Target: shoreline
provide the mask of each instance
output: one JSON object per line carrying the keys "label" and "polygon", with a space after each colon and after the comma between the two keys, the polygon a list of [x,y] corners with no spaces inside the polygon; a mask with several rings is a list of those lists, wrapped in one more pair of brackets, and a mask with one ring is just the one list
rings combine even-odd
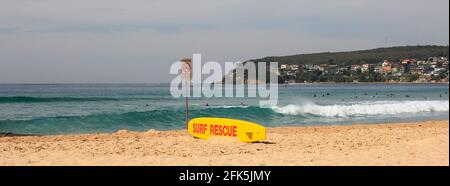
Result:
{"label": "shoreline", "polygon": [[449,166],[449,120],[444,120],[427,121],[400,123],[359,124],[346,125],[272,127],[267,128],[267,140],[257,143],[243,143],[234,139],[220,138],[213,138],[208,140],[194,139],[184,130],[156,131],[136,132],[123,130],[113,133],[81,134],[37,136],[0,136],[0,165],[440,165]]}
{"label": "shoreline", "polygon": [[[19,137],[32,136],[39,137],[39,136],[43,137],[48,136],[48,137],[55,136],[62,136],[85,135],[90,135],[111,134],[123,132],[144,133],[149,131],[164,132],[182,132],[186,129],[178,129],[158,130],[154,129],[142,130],[136,130],[120,129],[116,131],[107,132],[103,132],[81,133],[75,133],[53,134],[46,134],[28,133],[24,133],[4,132],[0,131],[0,138],[5,137]],[[271,127],[263,126],[267,129],[286,128],[309,127],[328,127],[326,126],[333,127],[345,126],[360,125],[391,125],[408,123],[429,122],[438,122],[447,121],[449,120],[437,119],[432,119],[430,120],[407,121],[401,121],[378,123],[380,122],[368,123],[358,123],[336,124],[327,124],[305,125],[291,125],[269,126]]]}

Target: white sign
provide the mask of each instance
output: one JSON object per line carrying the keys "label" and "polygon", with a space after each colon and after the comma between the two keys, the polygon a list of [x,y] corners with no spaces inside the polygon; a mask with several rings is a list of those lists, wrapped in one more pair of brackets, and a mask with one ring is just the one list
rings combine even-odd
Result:
{"label": "white sign", "polygon": [[190,81],[192,77],[192,64],[191,59],[182,59],[181,62],[182,62],[181,65],[181,79],[184,80]]}

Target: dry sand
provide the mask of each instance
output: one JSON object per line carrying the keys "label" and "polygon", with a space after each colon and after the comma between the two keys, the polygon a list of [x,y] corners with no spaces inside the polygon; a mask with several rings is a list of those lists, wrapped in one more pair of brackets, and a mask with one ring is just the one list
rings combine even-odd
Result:
{"label": "dry sand", "polygon": [[259,143],[242,143],[236,140],[228,138],[215,138],[208,140],[195,139],[188,135],[186,131],[156,131],[138,132],[120,131],[116,133],[105,134],[43,136],[30,136],[0,137],[0,165],[444,165],[449,166],[449,121],[428,121],[411,123],[383,124],[336,126],[304,127],[289,127],[267,128],[267,141]]}

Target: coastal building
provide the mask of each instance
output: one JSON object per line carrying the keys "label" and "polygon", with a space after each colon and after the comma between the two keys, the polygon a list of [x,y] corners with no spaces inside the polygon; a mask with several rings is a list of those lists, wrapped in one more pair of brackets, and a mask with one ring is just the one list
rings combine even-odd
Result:
{"label": "coastal building", "polygon": [[318,68],[318,70],[323,71],[324,71],[328,68],[328,64],[320,64]]}
{"label": "coastal building", "polygon": [[343,74],[351,69],[351,67],[340,67],[342,68],[338,68],[336,74]]}
{"label": "coastal building", "polygon": [[416,64],[416,60],[412,59],[405,59],[401,61],[401,64],[403,68],[401,69],[402,71],[402,73],[410,73],[411,71],[411,66],[414,64]]}
{"label": "coastal building", "polygon": [[363,64],[361,68],[361,71],[364,72],[368,72],[370,68],[370,64]]}
{"label": "coastal building", "polygon": [[394,63],[392,66],[392,73],[396,74],[397,73],[403,73],[404,71],[404,70],[403,66],[399,63]]}
{"label": "coastal building", "polygon": [[383,73],[384,68],[382,67],[384,66],[379,65],[375,65],[374,70],[375,73],[381,73],[379,74]]}
{"label": "coastal building", "polygon": [[442,75],[447,73],[447,69],[445,68],[434,68],[434,71],[433,69],[432,75],[437,76]]}
{"label": "coastal building", "polygon": [[298,65],[290,65],[289,68],[290,66],[290,70],[296,71],[300,68],[299,67]]}
{"label": "coastal building", "polygon": [[359,65],[353,64],[352,66],[351,64],[351,69],[352,71],[356,71],[361,69],[361,65]]}
{"label": "coastal building", "polygon": [[338,67],[338,65],[328,65],[328,66],[325,71],[327,72],[325,73],[334,74],[335,74],[339,72]]}
{"label": "coastal building", "polygon": [[389,60],[384,60],[382,64],[383,69],[383,73],[391,73],[392,71],[392,62],[388,61]]}
{"label": "coastal building", "polygon": [[296,73],[291,71],[289,71],[285,73],[287,74],[285,75],[292,76],[295,78],[296,77]]}
{"label": "coastal building", "polygon": [[[344,81],[348,82],[356,80],[357,81],[367,81],[350,72],[360,71],[371,74],[375,73],[382,74],[388,79],[385,81],[405,81],[409,79],[405,76],[409,74],[414,74],[419,76],[416,81],[427,82],[434,80],[442,81],[443,80],[448,79],[449,73],[448,62],[449,64],[448,57],[432,57],[427,59],[413,59],[409,58],[396,61],[383,60],[382,62],[371,64],[366,63],[361,65],[361,64],[342,65],[336,64],[331,65],[329,64],[318,64],[292,65],[284,64],[280,65],[280,70],[278,74],[282,79],[282,81],[291,81],[296,79],[300,82],[333,81]],[[392,75],[398,78],[400,80],[393,80],[388,78]],[[384,78],[377,78],[378,81]],[[332,74],[332,77],[327,75]]]}

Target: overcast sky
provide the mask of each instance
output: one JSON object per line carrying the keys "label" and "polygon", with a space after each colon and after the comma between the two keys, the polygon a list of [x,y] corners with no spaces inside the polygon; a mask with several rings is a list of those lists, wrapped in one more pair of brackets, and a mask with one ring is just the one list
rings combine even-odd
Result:
{"label": "overcast sky", "polygon": [[134,83],[169,82],[173,76],[169,74],[169,66],[180,58],[192,56],[193,53],[201,53],[204,61],[239,61],[268,56],[331,51],[341,51],[385,47],[385,37],[389,46],[426,44],[449,45],[449,0],[297,0],[224,0],[220,1],[206,0],[84,0],[0,0],[0,83]]}

